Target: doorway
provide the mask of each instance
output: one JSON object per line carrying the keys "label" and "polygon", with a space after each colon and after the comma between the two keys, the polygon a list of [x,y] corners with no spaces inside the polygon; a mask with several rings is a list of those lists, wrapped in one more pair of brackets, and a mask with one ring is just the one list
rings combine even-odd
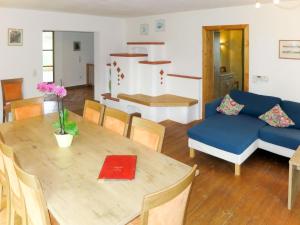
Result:
{"label": "doorway", "polygon": [[223,97],[233,89],[237,89],[245,91],[248,91],[249,87],[249,25],[226,25],[222,26],[203,26],[203,60],[202,64],[203,68],[202,99],[202,113],[204,118],[205,112],[205,104],[218,98]]}
{"label": "doorway", "polygon": [[[43,31],[43,55],[42,53],[43,61],[43,82],[56,83],[56,84],[65,86],[68,91],[68,95],[64,99],[65,106],[70,110],[79,114],[83,112],[84,103],[86,99],[94,99],[94,32],[64,31]],[[56,99],[52,96],[48,96],[45,100],[49,101],[53,101]]]}

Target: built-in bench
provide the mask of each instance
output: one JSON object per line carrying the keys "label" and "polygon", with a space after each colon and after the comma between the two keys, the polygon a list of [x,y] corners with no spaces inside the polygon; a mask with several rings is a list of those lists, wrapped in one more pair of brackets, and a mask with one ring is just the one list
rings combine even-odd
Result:
{"label": "built-in bench", "polygon": [[128,101],[133,102],[144,105],[154,107],[188,107],[194,105],[198,103],[198,100],[179,96],[174,95],[170,94],[166,94],[158,96],[152,96],[141,94],[130,95],[126,94],[119,94],[117,98],[122,99]]}
{"label": "built-in bench", "polygon": [[181,123],[186,124],[197,119],[198,118],[199,108],[198,100],[170,94],[166,94],[158,96],[152,96],[141,94],[136,94],[132,95],[126,94],[119,94],[116,98],[112,98],[107,94],[102,95],[103,99],[103,103],[110,107],[114,107],[129,113],[133,112],[137,112],[141,113],[143,118],[149,119],[154,121],[159,122],[169,119]]}

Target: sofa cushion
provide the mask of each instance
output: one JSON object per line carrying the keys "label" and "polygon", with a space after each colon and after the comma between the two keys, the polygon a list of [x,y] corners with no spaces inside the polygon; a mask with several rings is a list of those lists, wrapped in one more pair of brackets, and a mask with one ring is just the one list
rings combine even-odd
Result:
{"label": "sofa cushion", "polygon": [[266,126],[262,128],[261,127],[259,134],[259,138],[264,141],[277,145],[291,149],[296,150],[300,144],[300,130],[296,129],[288,128],[277,128],[270,126]]}
{"label": "sofa cushion", "polygon": [[216,114],[206,119],[201,123],[195,126],[188,130],[188,136],[193,139],[200,142],[235,154],[240,155],[250,145],[258,138],[259,130],[262,127],[266,126],[266,123],[256,118],[246,115],[229,116],[221,114]]}
{"label": "sofa cushion", "polygon": [[240,104],[242,104],[246,106],[242,109],[241,114],[245,114],[257,117],[265,113],[275,106],[276,104],[280,104],[281,100],[280,98],[269,96],[265,96],[252,93],[248,92],[244,92],[236,90],[234,90],[230,92],[231,99],[232,98]]}
{"label": "sofa cushion", "polygon": [[281,108],[280,105],[277,104],[270,110],[264,114],[260,116],[259,117],[259,118],[267,123],[271,126],[276,127],[283,128],[295,125],[295,124],[287,115]]}
{"label": "sofa cushion", "polygon": [[300,129],[300,103],[289,101],[282,101],[281,104],[282,109],[283,109],[288,116],[292,119],[295,124],[295,126],[290,127],[292,128],[296,128]]}
{"label": "sofa cushion", "polygon": [[217,107],[217,111],[222,113],[226,115],[238,115],[242,109],[243,109],[244,105],[241,105],[236,102],[227,94],[223,99],[220,105],[220,106]]}

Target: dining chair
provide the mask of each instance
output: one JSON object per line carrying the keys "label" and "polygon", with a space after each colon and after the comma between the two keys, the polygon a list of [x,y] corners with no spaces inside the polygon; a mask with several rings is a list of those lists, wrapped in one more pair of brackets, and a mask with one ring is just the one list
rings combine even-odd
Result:
{"label": "dining chair", "polygon": [[19,182],[23,203],[21,204],[25,205],[26,220],[25,225],[51,225],[49,214],[45,199],[43,193],[41,185],[37,177],[27,173],[18,166],[17,163],[14,163],[16,174]]}
{"label": "dining chair", "polygon": [[7,195],[8,193],[8,188],[6,179],[6,175],[4,163],[3,158],[2,150],[4,142],[1,132],[0,134],[0,212],[3,207],[2,202],[2,201],[5,194]]}
{"label": "dining chair", "polygon": [[165,127],[159,124],[152,121],[141,118],[135,117],[133,117],[132,120],[130,134],[130,139],[134,141],[144,145],[153,150],[159,152],[161,152],[165,131]]}
{"label": "dining chair", "polygon": [[4,144],[2,144],[2,153],[5,169],[7,174],[7,178],[9,187],[9,206],[7,207],[9,211],[9,220],[8,225],[15,225],[15,219],[16,214],[21,218],[22,224],[25,224],[26,218],[26,211],[24,202],[19,183],[14,164],[18,162],[17,161],[14,153],[11,147],[8,146]]}
{"label": "dining chair", "polygon": [[19,100],[23,99],[23,89],[22,91],[23,83],[23,78],[16,78],[14,79],[9,79],[1,80],[2,93],[3,109],[3,122],[9,121],[8,120],[8,116],[11,111],[11,106],[10,104],[12,101]]}
{"label": "dining chair", "polygon": [[85,100],[85,102],[83,114],[83,118],[88,121],[97,124],[102,125],[103,117],[104,115],[105,105],[103,105],[97,102],[90,100]]}
{"label": "dining chair", "polygon": [[123,136],[127,136],[128,128],[128,124],[130,116],[126,113],[122,111],[108,107],[106,107],[104,115],[103,123],[103,127],[110,130],[115,132]]}
{"label": "dining chair", "polygon": [[185,216],[190,192],[197,166],[198,165],[194,165],[191,171],[183,178],[179,182],[165,189],[152,194],[147,195],[144,197],[142,209],[140,216],[135,219],[126,225],[183,225],[185,222]]}
{"label": "dining chair", "polygon": [[21,120],[37,116],[43,115],[44,113],[44,98],[42,97],[35,97],[37,98],[32,98],[15,101],[11,102],[11,109],[13,117],[13,120]]}

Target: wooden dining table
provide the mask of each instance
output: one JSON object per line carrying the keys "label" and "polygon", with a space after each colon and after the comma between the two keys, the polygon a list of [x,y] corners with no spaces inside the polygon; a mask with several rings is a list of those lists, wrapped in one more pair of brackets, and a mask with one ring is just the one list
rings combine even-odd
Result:
{"label": "wooden dining table", "polygon": [[[58,147],[54,136],[52,124],[57,118],[57,113],[50,114],[24,120],[7,123],[0,125],[0,130],[7,145],[11,146],[14,150],[21,167],[26,171],[37,176],[41,182],[47,205],[51,213],[60,225],[125,225],[140,214],[144,196],[161,190],[177,182],[190,171],[190,167],[163,154],[158,153],[128,139],[92,123],[85,121],[82,117],[70,112],[70,119],[77,122],[79,130],[79,135],[74,137],[71,147],[64,149]],[[135,180],[107,180],[99,182],[97,178],[100,170],[107,155],[137,155],[137,164]]]}

